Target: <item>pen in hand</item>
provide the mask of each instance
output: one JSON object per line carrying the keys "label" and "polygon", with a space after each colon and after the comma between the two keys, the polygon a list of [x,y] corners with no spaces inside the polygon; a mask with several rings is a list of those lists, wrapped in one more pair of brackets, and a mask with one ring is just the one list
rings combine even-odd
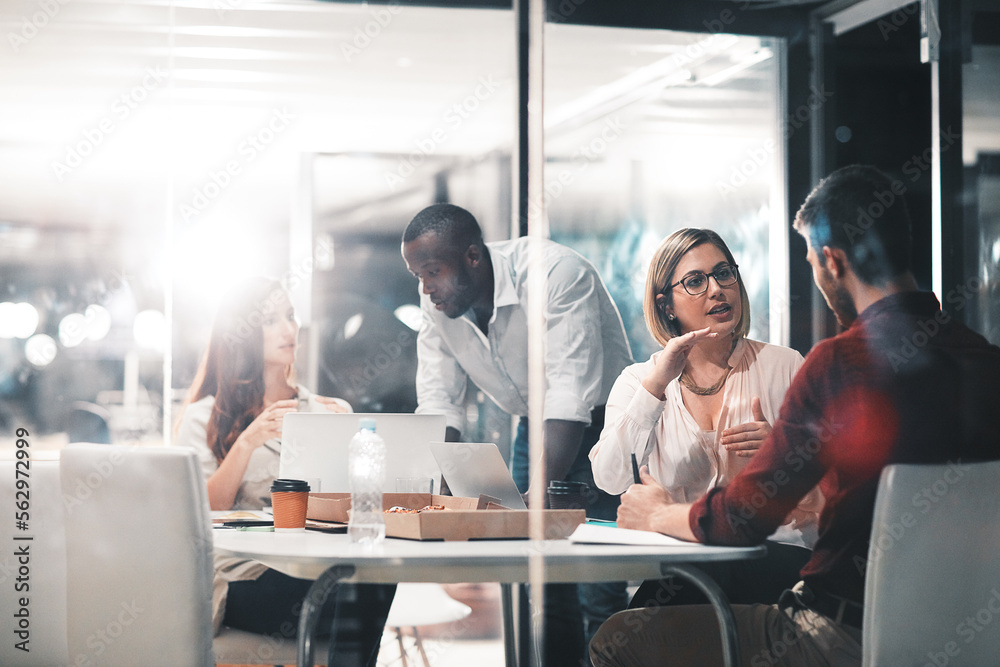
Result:
{"label": "pen in hand", "polygon": [[639,471],[639,467],[637,461],[636,455],[632,452],[631,457],[632,469],[634,481],[635,484],[640,484],[642,483]]}

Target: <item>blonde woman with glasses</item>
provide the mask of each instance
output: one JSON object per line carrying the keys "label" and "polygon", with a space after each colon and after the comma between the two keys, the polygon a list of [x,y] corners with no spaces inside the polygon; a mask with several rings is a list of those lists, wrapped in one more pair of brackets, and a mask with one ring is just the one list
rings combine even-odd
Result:
{"label": "blonde woman with glasses", "polygon": [[[770,432],[785,393],[804,358],[795,350],[748,339],[750,304],[737,262],[722,238],[712,230],[684,228],[666,238],[653,256],[645,287],[644,314],[648,329],[662,348],[648,360],[623,369],[608,398],[605,427],[590,454],[596,483],[607,493],[622,494],[635,482],[632,459],[641,467],[641,483],[658,485],[669,502],[692,502],[714,487],[727,484],[746,464]],[[759,561],[713,565],[711,573],[735,603],[774,603],[781,591],[797,583],[800,569],[809,558],[821,501],[817,489],[793,514],[768,543],[769,556]],[[633,599],[632,607],[654,603],[688,604],[705,602],[700,593],[678,581],[646,582]],[[762,490],[761,502],[767,501],[767,490]]]}

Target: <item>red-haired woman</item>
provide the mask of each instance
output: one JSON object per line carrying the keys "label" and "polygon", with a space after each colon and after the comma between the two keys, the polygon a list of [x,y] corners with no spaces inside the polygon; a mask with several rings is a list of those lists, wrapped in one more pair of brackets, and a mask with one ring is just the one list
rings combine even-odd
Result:
{"label": "red-haired woman", "polygon": [[[351,406],[341,399],[316,396],[295,382],[294,369],[299,327],[289,295],[278,281],[260,277],[245,281],[225,297],[214,321],[209,346],[196,376],[177,430],[176,444],[192,448],[198,453],[207,484],[211,510],[260,509],[270,502],[270,485],[278,474],[281,426],[284,415],[295,410],[350,412]],[[284,575],[257,562],[230,557],[216,557],[213,596],[213,620],[216,631],[223,625],[268,635],[295,636],[301,604],[312,582]],[[374,665],[385,620],[396,586],[341,586],[324,607],[324,617],[333,623],[335,634],[328,665]],[[361,617],[362,623],[340,623],[340,619]],[[348,624],[355,628],[352,635],[342,628]]]}

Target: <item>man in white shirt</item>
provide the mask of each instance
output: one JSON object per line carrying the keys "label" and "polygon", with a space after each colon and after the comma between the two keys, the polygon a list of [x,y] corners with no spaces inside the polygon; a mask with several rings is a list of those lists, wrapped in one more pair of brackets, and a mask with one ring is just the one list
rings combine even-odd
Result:
{"label": "man in white shirt", "polygon": [[[527,432],[528,396],[528,336],[526,311],[531,240],[525,238],[486,244],[476,219],[465,209],[449,204],[435,204],[418,213],[403,232],[402,254],[410,272],[420,280],[423,320],[418,338],[417,411],[447,415],[447,440],[458,441],[464,424],[464,396],[469,378],[507,413],[521,417],[512,452],[514,480],[523,493],[530,482],[547,488],[550,480],[586,481],[594,491],[588,499],[587,516],[615,519],[617,497],[597,491],[587,455],[603,427],[603,406],[618,375],[631,361],[631,354],[619,313],[594,266],[574,251],[549,241],[541,241],[541,264],[545,272],[545,373],[544,424],[546,464],[544,478],[529,472]],[[557,626],[565,625],[577,611],[553,586],[546,589],[545,665],[579,664],[576,647],[581,641],[553,638]],[[582,586],[581,597],[591,633],[596,630],[602,616],[624,601],[624,589],[614,595],[616,602],[607,602],[611,588],[601,584],[599,596],[591,586]],[[580,632],[578,620],[565,633]]]}

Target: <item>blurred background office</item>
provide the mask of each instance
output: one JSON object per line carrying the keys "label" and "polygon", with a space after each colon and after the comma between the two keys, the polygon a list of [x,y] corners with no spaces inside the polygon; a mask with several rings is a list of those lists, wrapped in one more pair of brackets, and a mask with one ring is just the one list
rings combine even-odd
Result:
{"label": "blurred background office", "polygon": [[[519,96],[524,80],[511,5],[500,2],[369,3],[243,0],[182,1],[2,0],[0,12],[0,438],[23,426],[54,449],[71,440],[162,443],[195,371],[220,294],[243,276],[265,273],[288,281],[302,323],[299,378],[325,395],[345,396],[358,411],[409,412],[413,407],[418,288],[399,256],[399,236],[413,214],[430,203],[449,200],[474,212],[492,241],[523,233],[524,202],[518,201]],[[903,182],[914,215],[918,279],[956,316],[1000,343],[1000,10],[991,2],[838,2],[690,0],[665,4],[566,0],[549,2],[545,41],[545,192],[551,236],[595,261],[619,307],[637,360],[656,349],[642,322],[640,293],[650,253],[664,236],[682,226],[714,227],[734,249],[753,302],[753,338],[794,346],[802,352],[837,329],[812,286],[801,243],[788,229],[792,214],[817,179],[835,167],[858,161],[875,164]],[[468,400],[470,439],[508,444],[511,422],[475,390]]]}

